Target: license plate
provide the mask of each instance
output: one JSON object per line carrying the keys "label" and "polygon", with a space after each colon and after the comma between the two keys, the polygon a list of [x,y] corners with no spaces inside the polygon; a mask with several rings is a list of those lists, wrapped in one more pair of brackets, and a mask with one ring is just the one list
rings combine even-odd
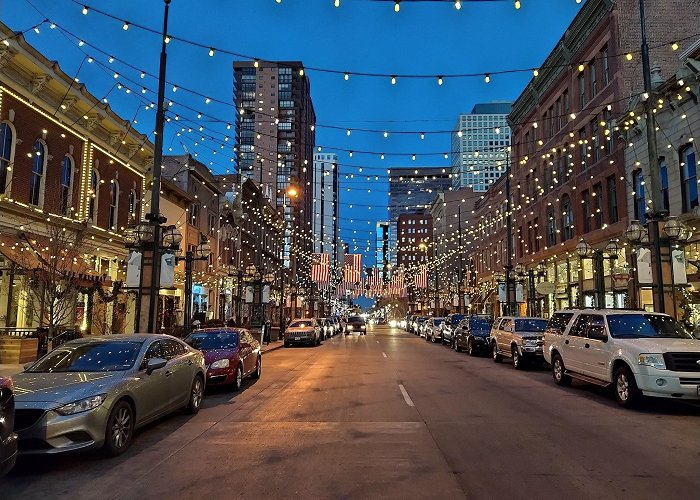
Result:
{"label": "license plate", "polygon": [[302,338],[298,337],[294,337],[294,340],[299,340]]}

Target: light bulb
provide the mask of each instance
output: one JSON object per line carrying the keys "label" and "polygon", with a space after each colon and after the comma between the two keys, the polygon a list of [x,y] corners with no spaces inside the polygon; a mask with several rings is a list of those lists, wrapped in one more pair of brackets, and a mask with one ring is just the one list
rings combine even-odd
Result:
{"label": "light bulb", "polygon": [[215,53],[215,49],[214,48],[210,48],[208,54],[211,57],[213,57]]}
{"label": "light bulb", "polygon": [[485,83],[490,83],[491,80],[490,75],[491,74],[486,73],[484,79]]}
{"label": "light bulb", "polygon": [[129,23],[125,21],[123,25],[123,30],[126,31],[129,29]]}
{"label": "light bulb", "polygon": [[514,5],[515,9],[517,10],[521,8],[521,4],[520,0],[515,0]]}
{"label": "light bulb", "polygon": [[633,57],[632,54],[633,53],[627,53],[626,56],[625,56],[628,61],[631,61]]}
{"label": "light bulb", "polygon": [[673,42],[671,46],[671,47],[673,51],[677,51],[679,48],[679,44],[677,42]]}
{"label": "light bulb", "polygon": [[380,153],[380,159],[383,160],[385,159],[385,156],[383,152],[381,155]]}
{"label": "light bulb", "polygon": [[334,0],[334,5],[336,8],[340,6],[340,0]]}
{"label": "light bulb", "polygon": [[391,84],[394,85],[395,85],[397,80],[395,75],[394,77],[392,74],[391,79]]}
{"label": "light bulb", "polygon": [[386,130],[383,134],[384,138],[387,138],[389,134],[388,133]]}
{"label": "light bulb", "polygon": [[533,75],[534,77],[538,77],[539,76],[539,72],[538,69],[534,69],[533,71]]}
{"label": "light bulb", "polygon": [[420,135],[421,140],[423,140],[425,137],[425,133],[421,132]]}
{"label": "light bulb", "polygon": [[346,132],[348,137],[349,136],[351,135],[351,130],[349,129],[348,128]]}
{"label": "light bulb", "polygon": [[456,10],[460,10],[461,8],[461,1],[459,0],[455,0],[455,1],[454,5]]}
{"label": "light bulb", "polygon": [[301,68],[299,70],[299,76],[304,76],[304,70],[305,69]]}
{"label": "light bulb", "polygon": [[82,10],[82,14],[85,15],[87,15],[89,11],[89,8],[87,6],[83,6]]}
{"label": "light bulb", "polygon": [[443,84],[443,80],[442,76],[438,76],[437,79],[437,81],[438,85],[442,85]]}
{"label": "light bulb", "polygon": [[167,44],[170,43],[171,39],[167,34],[164,38],[164,42]]}
{"label": "light bulb", "polygon": [[259,66],[259,60],[257,59],[255,59],[253,65],[256,68],[260,67]]}
{"label": "light bulb", "polygon": [[349,73],[346,72],[344,75],[344,80],[347,80],[345,81],[349,80]]}
{"label": "light bulb", "polygon": [[397,14],[400,10],[400,0],[395,0],[394,10]]}

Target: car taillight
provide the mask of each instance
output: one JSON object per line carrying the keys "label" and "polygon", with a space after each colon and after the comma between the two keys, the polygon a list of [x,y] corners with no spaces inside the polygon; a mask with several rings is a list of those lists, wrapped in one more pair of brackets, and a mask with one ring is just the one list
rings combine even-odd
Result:
{"label": "car taillight", "polygon": [[9,377],[0,377],[0,388],[3,388],[12,390],[13,388],[13,383],[11,378]]}

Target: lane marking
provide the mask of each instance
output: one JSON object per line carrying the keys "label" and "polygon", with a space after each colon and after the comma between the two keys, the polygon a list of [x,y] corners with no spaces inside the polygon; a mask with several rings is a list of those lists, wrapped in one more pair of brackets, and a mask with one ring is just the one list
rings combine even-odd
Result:
{"label": "lane marking", "polygon": [[382,352],[383,357],[386,358],[387,358],[387,356],[385,352]]}
{"label": "lane marking", "polygon": [[415,407],[414,403],[413,402],[407,392],[403,384],[399,384],[399,388],[402,394],[407,405],[411,407]]}

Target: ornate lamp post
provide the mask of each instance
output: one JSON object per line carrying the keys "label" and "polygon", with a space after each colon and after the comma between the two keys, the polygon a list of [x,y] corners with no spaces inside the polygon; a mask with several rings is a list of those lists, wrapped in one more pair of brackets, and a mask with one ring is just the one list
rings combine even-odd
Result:
{"label": "ornate lamp post", "polygon": [[[612,261],[618,258],[619,245],[615,239],[607,243],[604,250],[594,249],[582,237],[576,247],[576,251],[580,259],[592,259],[594,266],[594,282],[596,302],[596,308],[606,308],[605,299],[604,260],[609,258],[610,262],[610,268],[612,271]],[[614,294],[614,284],[611,270],[611,281]]]}
{"label": "ornate lamp post", "polygon": [[179,262],[184,260],[185,264],[185,288],[184,293],[185,297],[184,314],[184,336],[188,335],[191,331],[192,315],[192,263],[199,260],[207,260],[211,252],[211,248],[205,236],[200,233],[200,244],[195,247],[194,251],[190,250],[187,251],[184,258],[178,256],[177,261]]}
{"label": "ornate lamp post", "polygon": [[536,268],[527,268],[525,265],[521,264],[516,265],[515,270],[518,277],[523,278],[528,277],[528,316],[540,316],[541,311],[538,310],[538,301],[536,295],[536,279],[546,275],[546,267],[544,262],[540,262]]}

